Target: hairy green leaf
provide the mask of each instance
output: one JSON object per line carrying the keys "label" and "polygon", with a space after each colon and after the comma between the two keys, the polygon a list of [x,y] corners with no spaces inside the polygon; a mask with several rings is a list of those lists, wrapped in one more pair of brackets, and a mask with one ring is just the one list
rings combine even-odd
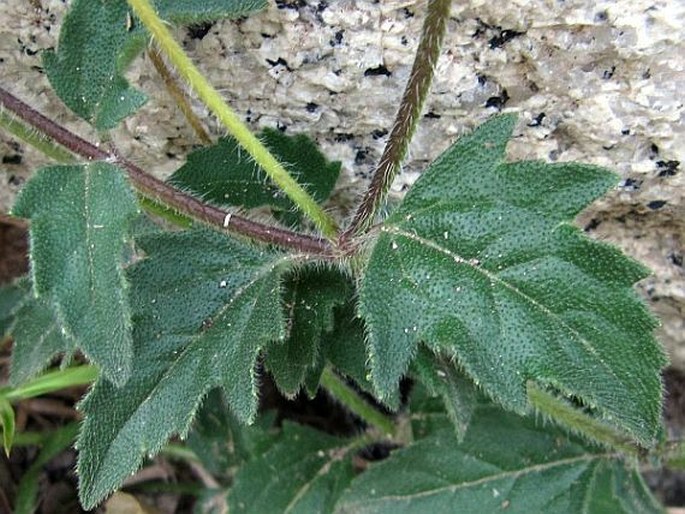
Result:
{"label": "hairy green leaf", "polygon": [[[235,139],[228,137],[220,140],[214,145],[196,150],[189,155],[186,163],[169,178],[170,183],[207,201],[221,206],[239,206],[247,209],[265,206],[270,206],[278,219],[287,225],[298,225],[302,216],[289,198],[279,189],[241,148]],[[320,203],[328,199],[338,178],[341,166],[339,162],[329,162],[312,141],[304,135],[288,136],[277,130],[266,129],[259,135],[266,146],[289,170],[297,181]]]}
{"label": "hairy green leaf", "polygon": [[214,389],[208,394],[196,416],[186,444],[198,457],[207,471],[215,477],[229,479],[233,471],[233,467],[262,454],[275,442],[275,437],[268,430],[274,424],[274,416],[261,414],[257,419],[255,425],[245,426],[231,413],[220,389]]}
{"label": "hairy green leaf", "polygon": [[69,334],[88,358],[101,367],[106,376],[116,384],[121,385],[127,380],[130,370],[132,354],[132,341],[127,286],[121,264],[124,241],[131,221],[137,213],[137,204],[133,193],[122,172],[113,165],[101,161],[80,165],[54,166],[41,169],[22,190],[13,209],[13,214],[30,219],[31,265],[34,293],[40,298],[45,298],[50,305],[63,333]]}
{"label": "hairy green leaf", "polygon": [[131,87],[123,75],[124,70],[133,55],[143,47],[144,39],[139,31],[131,31],[131,16],[126,0],[108,1],[74,0],[60,30],[58,51],[47,50],[43,55],[43,63],[49,80],[56,93],[72,111],[101,130],[113,128],[119,121],[133,113],[145,103],[147,98],[143,93]]}
{"label": "hairy green leaf", "polygon": [[443,357],[434,354],[423,346],[419,350],[411,368],[411,373],[423,383],[432,395],[441,397],[448,415],[454,426],[458,441],[462,440],[467,430],[474,410],[477,405],[479,395],[472,382],[457,369],[454,363]]}
{"label": "hairy green leaf", "polygon": [[[339,372],[352,379],[363,389],[371,393],[374,389],[368,378],[368,372],[366,360],[366,347],[363,321],[356,314],[354,305],[351,301],[336,309],[334,329],[322,337],[321,353],[325,360],[333,365]],[[399,405],[399,390],[397,389],[390,397],[389,405]]]}
{"label": "hairy green leaf", "polygon": [[647,271],[612,247],[591,241],[569,224],[573,216],[615,183],[615,176],[601,169],[576,163],[552,164],[532,161],[505,163],[504,151],[516,118],[504,115],[491,120],[453,146],[429,167],[400,205],[383,224],[360,285],[360,312],[367,322],[373,380],[380,395],[386,396],[409,366],[419,341],[451,358],[490,396],[507,408],[523,414],[528,408],[525,384],[530,379],[579,398],[600,417],[628,432],[647,447],[652,445],[660,423],[661,403],[660,370],[666,359],[652,332],[656,323],[631,288],[635,281],[644,277]]}
{"label": "hairy green leaf", "polygon": [[357,447],[355,442],[348,442],[310,428],[285,422],[277,443],[259,458],[248,463],[239,470],[228,496],[230,512],[235,513],[240,512],[270,514],[321,513],[331,512],[337,499],[355,475],[349,454]]}
{"label": "hairy green leaf", "polygon": [[294,396],[299,390],[308,374],[317,369],[320,358],[321,335],[333,329],[334,315],[334,307],[348,301],[352,288],[350,281],[339,272],[329,269],[301,269],[286,280],[284,300],[285,315],[289,322],[289,332],[286,341],[270,345],[264,363],[271,372],[280,391],[288,396]]}
{"label": "hairy green leaf", "polygon": [[39,494],[41,482],[40,478],[45,469],[45,465],[62,452],[72,445],[76,437],[78,430],[78,423],[74,422],[60,427],[54,430],[44,442],[38,456],[22,476],[17,489],[14,507],[14,514],[32,514],[38,511],[41,501]]}
{"label": "hairy green leaf", "polygon": [[538,513],[655,513],[662,512],[631,462],[624,461],[616,453],[591,446],[550,427],[544,427],[531,418],[522,418],[493,407],[481,407],[477,411],[462,443],[457,443],[453,430],[449,427],[432,431],[426,438],[395,452],[354,480],[337,505],[336,513],[378,513],[477,512]]}
{"label": "hairy green leaf", "polygon": [[211,388],[222,387],[232,410],[243,423],[253,421],[257,407],[256,360],[259,352],[267,343],[284,337],[286,328],[280,299],[282,274],[289,271],[295,256],[250,247],[215,232],[197,230],[144,237],[138,244],[147,257],[130,268],[131,295],[135,324],[134,338],[135,356],[131,377],[124,387],[117,389],[107,380],[100,380],[81,405],[86,416],[79,439],[80,456],[78,464],[81,502],[90,509],[140,466],[144,455],[155,454],[173,433],[185,436],[202,399]]}
{"label": "hairy green leaf", "polygon": [[36,376],[48,366],[56,355],[62,354],[69,358],[77,346],[77,342],[63,330],[54,310],[44,298],[36,298],[28,291],[24,302],[16,312],[11,331],[14,342],[11,358],[10,375],[11,382],[14,386],[24,383]]}
{"label": "hairy green leaf", "polygon": [[30,284],[28,279],[22,278],[10,284],[6,284],[0,287],[0,340],[9,334],[10,328],[14,322],[16,312],[26,300],[27,295],[30,291]]}
{"label": "hairy green leaf", "polygon": [[[111,129],[126,117],[132,114],[146,102],[146,95],[130,86],[124,75],[129,63],[143,49],[147,37],[145,31],[132,15],[126,0],[93,1],[89,0],[74,0],[60,30],[58,51],[49,50],[45,52],[43,61],[48,78],[56,93],[72,111],[101,130]],[[201,2],[186,0],[158,0],[157,4],[162,18],[174,22],[199,22],[241,16],[266,6],[265,0],[208,0]]]}

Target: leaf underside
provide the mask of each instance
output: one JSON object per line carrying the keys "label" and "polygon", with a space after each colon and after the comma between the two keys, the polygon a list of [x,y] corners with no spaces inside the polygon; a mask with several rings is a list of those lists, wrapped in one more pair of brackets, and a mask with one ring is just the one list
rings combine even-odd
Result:
{"label": "leaf underside", "polygon": [[[616,454],[586,444],[550,427],[542,427],[532,419],[504,413],[495,407],[479,407],[462,443],[458,445],[452,428],[443,414],[443,424],[436,423],[424,438],[406,448],[395,452],[354,480],[337,505],[336,514],[355,513],[494,512],[523,513],[541,512],[570,514],[577,513],[658,513],[662,511],[643,482],[638,472]],[[421,422],[430,413],[416,413],[415,417]]]}
{"label": "leaf underside", "polygon": [[80,450],[78,466],[81,502],[87,508],[93,507],[139,467],[145,455],[156,453],[173,433],[184,436],[202,399],[211,388],[222,387],[232,410],[243,423],[253,421],[257,406],[256,360],[260,350],[270,341],[282,339],[285,335],[285,322],[280,302],[281,277],[291,266],[293,257],[285,254],[260,250],[213,232],[200,230],[143,237],[138,244],[147,257],[130,268],[131,299],[135,323],[134,340],[135,356],[131,379],[119,390],[104,378],[98,381],[81,406],[86,416],[78,442]]}
{"label": "leaf underside", "polygon": [[516,119],[511,116],[496,117],[456,143],[427,169],[399,206],[383,224],[361,282],[359,311],[367,323],[372,375],[378,394],[385,397],[395,386],[414,356],[419,342],[457,362],[467,375],[504,407],[523,414],[528,408],[525,385],[530,379],[580,399],[601,418],[627,432],[647,447],[653,444],[660,423],[661,393],[660,370],[665,363],[664,353],[652,334],[656,323],[631,288],[634,283],[645,276],[647,271],[612,247],[589,240],[570,224],[576,213],[615,184],[615,177],[601,168],[574,163],[550,164],[534,161],[504,162],[504,151]]}
{"label": "leaf underside", "polygon": [[[31,269],[34,293],[51,312],[44,311],[45,316],[53,316],[58,323],[62,339],[73,341],[89,359],[100,366],[107,378],[120,386],[126,381],[130,372],[132,353],[131,315],[127,295],[128,288],[122,267],[123,248],[130,223],[137,213],[137,204],[133,193],[122,172],[113,165],[101,161],[80,165],[54,166],[41,169],[23,188],[13,209],[14,215],[30,219]],[[44,366],[48,348],[61,352],[67,348],[54,340],[54,345],[36,348],[36,362],[28,361],[18,368],[16,357],[13,371],[27,379]],[[34,348],[18,348],[19,355],[28,356]],[[22,338],[17,338],[17,344],[22,345]]]}
{"label": "leaf underside", "polygon": [[[101,130],[111,129],[126,117],[137,111],[147,100],[146,95],[129,84],[124,75],[129,63],[144,47],[147,36],[141,24],[134,18],[126,0],[93,1],[89,0],[73,0],[60,31],[58,51],[48,50],[43,54],[43,63],[49,80],[56,93],[72,111]],[[266,0],[207,0],[200,2],[189,0],[159,0],[155,3],[162,19],[178,23],[195,23],[242,16],[265,7]]]}
{"label": "leaf underside", "polygon": [[[171,184],[211,203],[221,206],[231,206],[249,209],[268,206],[279,221],[288,226],[299,226],[303,220],[302,215],[293,202],[269,179],[265,173],[241,148],[235,139],[228,137],[219,140],[216,144],[190,152],[186,163],[168,179]],[[281,163],[285,163],[292,175],[319,204],[325,202],[332,192],[339,175],[341,166],[340,162],[329,162],[308,137],[301,135],[289,136],[275,129],[264,129],[259,138]]]}

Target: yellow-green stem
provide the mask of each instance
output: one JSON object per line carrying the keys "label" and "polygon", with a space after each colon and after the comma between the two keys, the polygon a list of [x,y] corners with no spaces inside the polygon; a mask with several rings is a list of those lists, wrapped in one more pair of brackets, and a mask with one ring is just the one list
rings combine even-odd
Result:
{"label": "yellow-green stem", "polygon": [[374,426],[382,431],[384,435],[393,436],[395,431],[395,426],[392,420],[377,410],[365,400],[352,388],[348,385],[328,367],[324,369],[321,378],[321,385],[337,400],[344,405],[353,413],[370,425]]}
{"label": "yellow-green stem", "polygon": [[292,177],[280,163],[223,100],[221,96],[194,65],[173,37],[148,0],[128,0],[130,6],[153,36],[160,48],[210,111],[217,117],[230,133],[254,160],[281,189],[315,224],[324,236],[331,241],[336,237],[338,230],[335,222],[317,203]]}
{"label": "yellow-green stem", "polygon": [[6,388],[0,391],[0,393],[10,402],[18,401],[46,394],[66,388],[71,387],[90,384],[98,377],[98,370],[94,366],[86,365],[81,365],[58,370],[50,371],[14,388]]}
{"label": "yellow-green stem", "polygon": [[627,437],[599,420],[595,419],[584,413],[564,400],[538,386],[531,381],[527,385],[527,392],[530,403],[540,412],[548,416],[552,420],[579,434],[601,444],[634,456],[639,456],[640,448]]}

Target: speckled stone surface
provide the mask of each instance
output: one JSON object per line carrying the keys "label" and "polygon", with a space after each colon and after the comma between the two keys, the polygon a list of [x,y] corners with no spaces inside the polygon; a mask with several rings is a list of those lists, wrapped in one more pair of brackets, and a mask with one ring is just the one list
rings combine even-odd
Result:
{"label": "speckled stone surface", "polygon": [[[609,167],[621,175],[620,187],[586,211],[577,222],[595,238],[611,241],[655,270],[638,288],[664,322],[660,334],[675,364],[685,369],[685,273],[682,248],[685,237],[685,122],[685,1],[513,0],[505,4],[475,0],[454,3],[443,55],[438,64],[433,90],[403,170],[393,186],[393,195],[399,198],[425,167],[461,133],[500,110],[518,112],[521,120],[508,150],[512,158],[538,158],[553,161],[580,160]],[[255,127],[276,126],[290,133],[305,132],[316,139],[331,158],[343,161],[344,174],[337,206],[343,215],[372,172],[390,128],[418,41],[425,1],[399,0],[278,0],[264,13],[242,20],[176,30],[177,37],[236,110]],[[3,86],[77,132],[94,140],[95,133],[60,106],[41,71],[40,50],[55,46],[65,6],[60,0],[7,0],[0,4],[0,72]],[[146,58],[139,58],[128,74],[129,79],[151,97],[149,103],[112,135],[121,152],[158,176],[165,176],[182,163],[185,155],[198,141],[172,104]],[[1,133],[0,209],[5,213],[31,169],[44,162],[35,152]],[[213,120],[204,118],[215,135],[222,133]],[[202,106],[196,103],[197,112],[205,117]]]}

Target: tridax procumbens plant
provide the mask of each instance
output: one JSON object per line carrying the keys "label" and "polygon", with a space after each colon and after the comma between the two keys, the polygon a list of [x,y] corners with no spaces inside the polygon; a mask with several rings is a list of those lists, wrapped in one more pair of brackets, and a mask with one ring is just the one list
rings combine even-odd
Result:
{"label": "tridax procumbens plant", "polygon": [[[662,456],[660,372],[666,359],[652,332],[656,323],[631,288],[648,271],[610,246],[590,240],[571,224],[576,214],[615,185],[616,177],[606,170],[578,163],[507,162],[503,155],[516,123],[515,115],[498,115],[459,140],[426,169],[401,203],[384,218],[380,208],[406,150],[428,92],[449,14],[451,0],[430,0],[411,76],[377,170],[351,222],[342,225],[321,207],[333,190],[341,166],[328,161],[308,138],[268,130],[254,136],[194,66],[168,32],[167,22],[185,23],[246,15],[265,6],[265,0],[108,0],[74,0],[64,22],[57,50],[44,52],[45,71],[64,104],[104,134],[146,101],[122,76],[128,62],[145,49],[207,146],[193,152],[166,183],[150,176],[106,144],[93,145],[46,118],[2,89],[2,125],[64,163],[38,170],[22,191],[11,214],[30,220],[31,274],[1,292],[3,329],[14,338],[10,384],[1,393],[5,448],[12,446],[13,400],[66,383],[96,382],[79,405],[84,417],[78,435],[80,495],[84,508],[94,508],[175,435],[187,440],[193,455],[227,484],[226,502],[232,512],[654,512],[661,510],[640,479],[639,465],[648,456]],[[325,389],[362,420],[367,428],[348,440],[288,422],[273,431],[269,416],[258,413],[259,374],[268,372],[285,396]],[[212,144],[176,85],[165,58],[231,134]],[[353,462],[360,449],[382,440],[398,447],[388,458],[364,470]],[[40,375],[58,353],[68,358],[78,351],[94,366],[74,366]],[[271,209],[272,223],[256,222],[240,213],[255,207]],[[413,384],[408,400],[402,401],[398,386],[404,376]],[[372,395],[386,410],[368,402]]]}

